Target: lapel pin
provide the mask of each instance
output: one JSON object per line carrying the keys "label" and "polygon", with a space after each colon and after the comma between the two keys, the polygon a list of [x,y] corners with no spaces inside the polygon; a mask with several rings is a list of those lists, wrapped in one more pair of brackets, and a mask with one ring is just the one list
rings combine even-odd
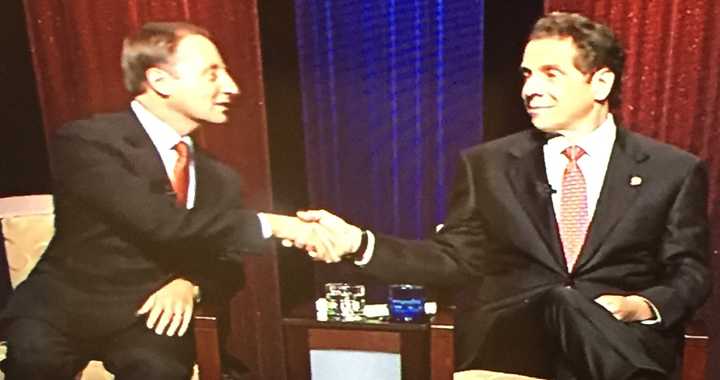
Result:
{"label": "lapel pin", "polygon": [[638,176],[632,176],[630,179],[630,186],[640,186],[642,183],[642,178]]}

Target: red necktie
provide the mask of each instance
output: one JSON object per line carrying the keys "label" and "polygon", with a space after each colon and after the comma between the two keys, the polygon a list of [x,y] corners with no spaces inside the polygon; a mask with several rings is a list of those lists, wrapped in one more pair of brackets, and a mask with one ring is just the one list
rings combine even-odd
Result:
{"label": "red necktie", "polygon": [[568,270],[568,273],[572,271],[585,239],[589,223],[587,204],[586,185],[585,179],[580,168],[577,164],[577,160],[585,154],[584,150],[577,146],[571,146],[564,150],[563,154],[567,157],[569,161],[565,169],[563,177],[561,195],[561,213],[559,223],[560,235]]}
{"label": "red necktie", "polygon": [[176,201],[177,205],[184,208],[187,203],[187,198],[189,174],[189,146],[184,142],[181,141],[172,148],[177,152],[178,156],[173,171],[172,188],[176,195]]}

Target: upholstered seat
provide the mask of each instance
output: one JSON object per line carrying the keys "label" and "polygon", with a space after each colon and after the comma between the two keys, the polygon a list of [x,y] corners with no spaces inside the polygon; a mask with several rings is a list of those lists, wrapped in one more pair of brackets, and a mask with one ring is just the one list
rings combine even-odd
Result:
{"label": "upholstered seat", "polygon": [[482,370],[467,370],[469,371],[456,372],[453,376],[453,380],[541,380],[537,378],[524,376],[520,375],[497,372]]}
{"label": "upholstered seat", "polygon": [[13,197],[0,199],[0,219],[2,223],[2,229],[5,240],[5,246],[11,282],[13,289],[26,278],[45,250],[54,232],[54,221],[52,195],[33,195],[29,196]]}

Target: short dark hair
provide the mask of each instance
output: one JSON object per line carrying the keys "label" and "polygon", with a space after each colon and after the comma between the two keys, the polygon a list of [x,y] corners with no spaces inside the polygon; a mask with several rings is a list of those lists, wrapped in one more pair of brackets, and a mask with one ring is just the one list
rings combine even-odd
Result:
{"label": "short dark hair", "polygon": [[593,74],[596,70],[606,67],[615,74],[615,80],[609,96],[610,107],[614,109],[620,105],[620,93],[625,57],[624,49],[608,26],[595,22],[586,17],[576,13],[553,12],[537,20],[530,34],[529,40],[548,38],[560,38],[571,37],[578,52],[574,63],[578,70],[586,74]]}
{"label": "short dark hair", "polygon": [[162,64],[170,63],[180,40],[189,35],[199,35],[210,38],[210,34],[207,30],[192,24],[183,22],[150,22],[143,25],[139,31],[124,39],[121,59],[125,88],[133,95],[137,95],[145,91],[145,71],[149,68]]}

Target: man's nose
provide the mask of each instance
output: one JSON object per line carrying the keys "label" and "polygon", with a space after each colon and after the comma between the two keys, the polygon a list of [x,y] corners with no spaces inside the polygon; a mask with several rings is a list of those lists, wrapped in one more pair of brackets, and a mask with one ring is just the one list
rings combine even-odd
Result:
{"label": "man's nose", "polygon": [[536,76],[530,76],[526,78],[524,83],[522,87],[521,95],[524,100],[530,97],[535,95],[539,95],[542,93],[543,81]]}
{"label": "man's nose", "polygon": [[230,74],[225,71],[221,76],[221,88],[223,93],[235,95],[240,94],[240,90],[236,83]]}

